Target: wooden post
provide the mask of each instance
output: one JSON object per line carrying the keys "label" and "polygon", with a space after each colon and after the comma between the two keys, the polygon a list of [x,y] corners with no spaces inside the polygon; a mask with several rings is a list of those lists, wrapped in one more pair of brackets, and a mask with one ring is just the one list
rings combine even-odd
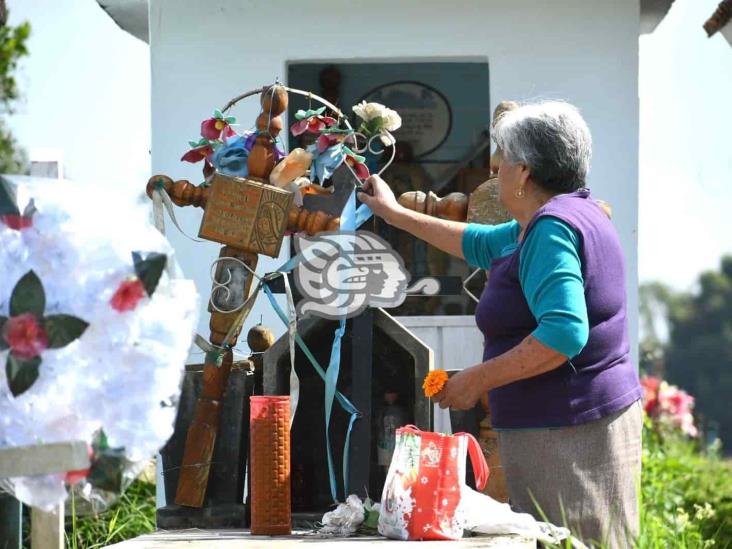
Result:
{"label": "wooden post", "polygon": [[62,502],[54,510],[47,512],[32,507],[31,514],[31,547],[34,549],[38,548],[43,549],[64,549],[64,506]]}
{"label": "wooden post", "polygon": [[[267,185],[263,186],[275,164],[274,139],[282,126],[281,115],[287,107],[287,93],[282,86],[273,86],[262,93],[261,102],[263,110],[257,120],[258,134],[248,159],[249,176],[245,178],[222,178],[214,182],[205,196],[180,185],[180,199],[196,200],[198,205],[206,205],[200,236],[230,244],[221,249],[220,258],[235,257],[255,271],[259,252],[277,256],[292,199],[288,193]],[[222,405],[221,400],[227,383],[232,362],[232,350],[226,349],[219,365],[214,356],[208,356],[204,367],[203,386],[187,436],[175,501],[179,505],[199,508],[203,506],[207,488],[211,461],[217,436]],[[227,335],[241,313],[237,311],[230,313],[222,312],[211,307],[210,342],[217,347],[235,347],[241,326],[227,339]],[[230,291],[244,300],[248,297],[254,277],[246,270],[240,272],[238,279],[229,275],[229,270],[217,269],[218,284],[231,279]],[[242,219],[230,220],[232,210],[242,213]],[[236,231],[242,227],[248,228],[248,232]],[[211,301],[224,300],[214,295]],[[217,305],[219,310],[231,310]],[[244,279],[237,288],[237,281]],[[241,191],[247,196],[238,196]],[[259,207],[252,201],[259,201]]]}

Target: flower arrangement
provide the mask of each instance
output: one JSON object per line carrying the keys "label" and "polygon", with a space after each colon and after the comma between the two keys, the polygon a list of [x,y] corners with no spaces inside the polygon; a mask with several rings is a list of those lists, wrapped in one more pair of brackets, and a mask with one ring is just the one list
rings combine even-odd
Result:
{"label": "flower arrangement", "polygon": [[448,373],[444,370],[433,370],[427,374],[422,385],[425,397],[430,398],[432,397],[441,391],[448,380]]}
{"label": "flower arrangement", "polygon": [[[49,509],[66,499],[66,485],[88,474],[86,481],[90,487],[102,489],[104,471],[120,472],[127,460],[137,461],[151,457],[172,435],[179,385],[197,317],[198,299],[193,281],[176,278],[174,265],[169,265],[172,249],[163,236],[150,225],[146,208],[137,202],[135,194],[66,182],[26,181],[13,186],[4,177],[0,179],[0,448],[83,440],[93,451],[92,468],[65,477],[63,473],[10,479],[9,484],[18,499],[29,505]],[[94,446],[102,432],[106,444]],[[100,207],[88,208],[90,202]]]}
{"label": "flower arrangement", "polygon": [[389,132],[395,131],[401,127],[402,122],[401,118],[397,112],[378,103],[362,101],[362,102],[352,107],[353,112],[363,121],[357,131],[363,134],[368,138],[378,135],[386,147],[394,144],[394,139]]}
{"label": "flower arrangement", "polygon": [[[357,131],[341,127],[340,120],[326,114],[326,107],[315,109],[299,110],[294,114],[295,121],[289,129],[294,137],[309,133],[317,136],[315,143],[308,146],[305,152],[312,156],[309,165],[303,169],[287,170],[287,173],[301,173],[310,169],[310,182],[317,180],[321,185],[332,176],[335,170],[345,163],[360,182],[370,176],[364,153],[382,154],[371,145],[377,137],[385,147],[394,145],[396,141],[391,133],[401,127],[401,118],[397,112],[378,103],[363,101],[351,108],[360,121]],[[246,131],[239,135],[232,127],[236,124],[236,119],[215,109],[212,117],[201,122],[200,138],[189,142],[191,148],[183,154],[180,160],[193,163],[204,161],[204,175],[215,169],[223,174],[244,177],[248,175],[247,161],[259,131]],[[303,159],[302,150],[297,149],[297,158],[286,157],[280,149],[274,148],[275,158],[277,163],[284,158],[287,163],[301,163]],[[282,187],[288,186],[291,182],[281,180],[282,173],[277,173],[275,185]],[[358,139],[367,141],[359,147]]]}
{"label": "flower arrangement", "polygon": [[[244,177],[248,175],[247,159],[254,145],[258,132],[254,131],[246,131],[239,135],[232,126],[236,125],[236,118],[232,116],[224,116],[221,111],[215,110],[212,117],[201,122],[199,139],[189,141],[190,149],[183,154],[181,161],[196,163],[205,160],[204,172],[215,169],[224,174]],[[275,147],[274,151],[277,162],[285,155],[280,148]]]}
{"label": "flower arrangement", "polygon": [[678,387],[654,376],[644,376],[640,379],[643,390],[643,404],[645,414],[659,426],[678,430],[687,435],[693,437],[698,436],[698,431],[694,423],[693,411],[695,398]]}
{"label": "flower arrangement", "polygon": [[[363,101],[351,108],[361,121],[357,131],[339,128],[337,119],[323,115],[325,108],[315,110],[299,111],[295,116],[298,121],[290,128],[294,136],[307,132],[319,135],[316,142],[308,147],[307,151],[313,155],[313,167],[310,173],[311,181],[318,179],[322,184],[341,164],[346,163],[361,182],[370,176],[365,157],[360,154],[367,151],[375,152],[369,143],[378,136],[385,146],[394,145],[395,139],[389,132],[394,131],[401,126],[401,119],[396,111],[389,109],[378,103],[369,103]],[[357,141],[359,137],[367,141],[365,146],[358,148]]]}

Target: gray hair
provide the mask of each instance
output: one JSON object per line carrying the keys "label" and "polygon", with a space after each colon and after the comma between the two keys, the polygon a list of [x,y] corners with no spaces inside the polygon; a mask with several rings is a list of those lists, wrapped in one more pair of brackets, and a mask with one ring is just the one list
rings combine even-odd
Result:
{"label": "gray hair", "polygon": [[572,192],[584,186],[590,163],[592,143],[591,135],[588,126],[576,108],[568,103],[560,101],[548,101],[540,103],[527,104],[505,112],[496,120],[494,130],[494,140],[507,159],[512,163],[526,164],[534,181],[546,190],[558,193]]}

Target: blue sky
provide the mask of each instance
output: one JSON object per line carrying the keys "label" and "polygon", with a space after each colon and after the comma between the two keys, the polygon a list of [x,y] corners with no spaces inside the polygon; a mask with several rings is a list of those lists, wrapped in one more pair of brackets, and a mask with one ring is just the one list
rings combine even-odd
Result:
{"label": "blue sky", "polygon": [[[676,0],[668,16],[653,34],[640,37],[640,179],[639,272],[641,280],[662,280],[678,288],[691,288],[700,270],[716,268],[722,253],[732,253],[732,100],[732,48],[721,35],[708,40],[701,26],[717,5],[717,0]],[[149,83],[149,57],[147,45],[120,30],[93,0],[8,0],[12,24],[27,19],[31,21],[30,57],[22,64],[19,81],[24,98],[9,122],[19,142],[31,151],[40,148],[63,148],[67,178],[141,190],[149,175],[150,120]]]}

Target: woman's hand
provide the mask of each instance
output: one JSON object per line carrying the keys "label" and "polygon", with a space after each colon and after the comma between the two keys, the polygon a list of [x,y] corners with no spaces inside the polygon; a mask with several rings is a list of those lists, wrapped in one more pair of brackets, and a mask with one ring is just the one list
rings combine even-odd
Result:
{"label": "woman's hand", "polygon": [[380,217],[390,224],[394,224],[395,220],[404,209],[397,201],[393,192],[387,183],[379,175],[371,175],[365,182],[362,188],[364,192],[357,193],[358,198],[371,209],[374,214]]}
{"label": "woman's hand", "polygon": [[482,368],[482,364],[474,366],[460,371],[451,376],[442,390],[433,397],[433,401],[439,404],[442,409],[449,407],[454,409],[465,410],[473,408],[486,391],[483,387],[484,383]]}

